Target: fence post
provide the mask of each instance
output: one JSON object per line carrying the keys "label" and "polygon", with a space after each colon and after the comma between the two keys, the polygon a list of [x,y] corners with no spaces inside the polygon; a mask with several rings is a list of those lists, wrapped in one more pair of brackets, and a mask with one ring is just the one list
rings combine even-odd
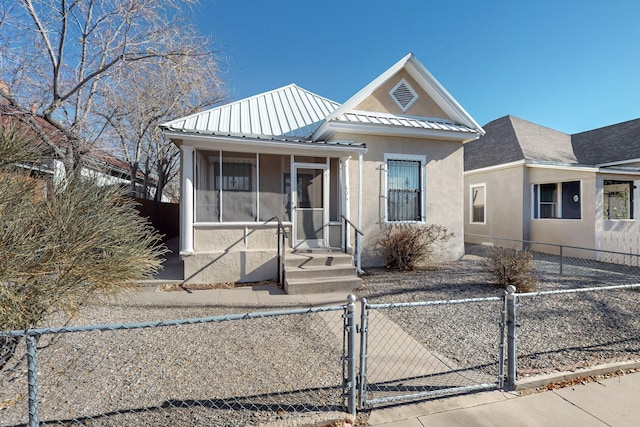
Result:
{"label": "fence post", "polygon": [[39,424],[38,401],[38,385],[37,354],[37,346],[38,336],[27,333],[26,337],[27,355],[28,383],[28,405],[29,427],[37,427]]}
{"label": "fence post", "polygon": [[560,265],[559,267],[560,271],[559,273],[561,277],[563,274],[563,247],[564,246],[560,245]]}
{"label": "fence post", "polygon": [[517,315],[516,311],[517,307],[517,298],[515,286],[509,285],[507,288],[507,361],[508,368],[507,373],[507,388],[510,390],[515,390],[516,377],[517,373],[517,332],[516,328],[517,324]]}
{"label": "fence post", "polygon": [[367,302],[366,298],[361,298],[361,314],[360,337],[360,362],[358,380],[358,407],[361,409],[366,401],[366,395],[367,381],[366,376],[367,368],[368,346],[368,321]]}
{"label": "fence post", "polygon": [[356,366],[356,356],[355,352],[356,344],[356,334],[355,313],[356,309],[355,302],[356,298],[353,294],[348,295],[348,300],[346,318],[347,344],[347,410],[352,416],[356,416],[356,399],[357,389]]}

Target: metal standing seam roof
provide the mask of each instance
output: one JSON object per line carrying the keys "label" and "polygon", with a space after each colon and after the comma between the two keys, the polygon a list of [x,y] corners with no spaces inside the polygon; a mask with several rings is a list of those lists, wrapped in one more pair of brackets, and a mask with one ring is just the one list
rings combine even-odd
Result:
{"label": "metal standing seam roof", "polygon": [[294,139],[308,139],[330,113],[340,106],[340,104],[315,94],[293,84],[284,87],[247,98],[165,123],[161,126],[168,130],[219,135],[234,135],[261,138]]}
{"label": "metal standing seam roof", "polygon": [[403,127],[433,130],[460,132],[477,133],[477,131],[467,126],[438,120],[396,115],[383,113],[378,113],[363,111],[357,111],[355,110],[338,115],[334,120],[339,121],[346,122]]}

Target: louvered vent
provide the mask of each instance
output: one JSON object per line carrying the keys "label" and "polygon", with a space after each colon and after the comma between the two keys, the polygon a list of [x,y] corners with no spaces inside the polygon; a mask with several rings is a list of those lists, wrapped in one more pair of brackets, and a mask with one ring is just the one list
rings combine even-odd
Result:
{"label": "louvered vent", "polygon": [[416,93],[407,82],[403,79],[390,91],[390,95],[401,109],[404,113],[418,98],[418,96]]}

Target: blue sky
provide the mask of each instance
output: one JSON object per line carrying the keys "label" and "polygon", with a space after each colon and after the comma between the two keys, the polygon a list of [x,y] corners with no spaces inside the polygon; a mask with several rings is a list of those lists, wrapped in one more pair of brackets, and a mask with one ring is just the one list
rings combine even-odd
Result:
{"label": "blue sky", "polygon": [[201,0],[194,13],[202,33],[212,36],[214,46],[226,56],[225,77],[232,99],[239,99],[292,83],[338,102],[343,102],[409,52],[413,52],[426,67],[481,125],[508,114],[568,133],[574,133],[640,117],[640,2],[636,0],[614,0],[607,2],[586,0],[486,1],[401,1],[333,1],[284,1]]}

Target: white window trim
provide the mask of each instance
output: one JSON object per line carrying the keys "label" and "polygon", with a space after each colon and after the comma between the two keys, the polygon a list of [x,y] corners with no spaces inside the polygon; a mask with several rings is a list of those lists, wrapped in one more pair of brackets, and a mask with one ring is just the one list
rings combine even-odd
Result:
{"label": "white window trim", "polygon": [[[427,156],[425,155],[390,153],[384,153],[384,162],[383,166],[384,170],[384,223],[392,224],[407,223],[426,223],[426,162]],[[388,160],[396,160],[419,161],[421,165],[420,168],[421,180],[420,184],[421,188],[421,221],[390,221],[388,215]]]}
{"label": "white window trim", "polygon": [[[531,185],[531,199],[532,203],[531,208],[531,218],[534,220],[551,220],[555,219],[577,221],[582,221],[584,217],[583,188],[583,180],[579,179],[575,179],[569,180],[547,182],[533,183]],[[562,184],[566,182],[580,182],[580,219],[572,218],[563,218],[562,206],[563,204]],[[535,186],[547,185],[550,184],[556,184],[556,198],[555,202],[556,208],[556,216],[547,218],[540,217],[540,196],[538,193],[538,213],[539,217],[537,219],[535,216],[536,207],[534,202],[535,198]]]}
{"label": "white window trim", "polygon": [[[469,201],[469,207],[470,205],[469,214],[469,223],[472,224],[482,225],[486,225],[487,208],[486,203],[487,198],[486,195],[486,183],[480,183],[476,184],[470,184]],[[473,201],[473,189],[478,187],[482,187],[484,189],[483,193],[484,199],[483,207],[484,211],[484,221],[480,222],[481,221],[473,221],[473,208],[474,210]]]}

